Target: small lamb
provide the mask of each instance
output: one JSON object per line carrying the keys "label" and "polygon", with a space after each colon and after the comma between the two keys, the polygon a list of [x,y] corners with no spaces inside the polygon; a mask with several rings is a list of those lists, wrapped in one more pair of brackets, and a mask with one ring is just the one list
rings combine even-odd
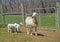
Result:
{"label": "small lamb", "polygon": [[7,25],[8,31],[8,32],[12,32],[13,30],[12,29],[14,28],[14,24],[9,24]]}
{"label": "small lamb", "polygon": [[24,23],[17,24],[19,23],[15,23],[13,24],[9,24],[7,25],[8,31],[9,32],[15,31],[13,30],[16,29],[16,32],[19,32],[19,30],[23,24]]}
{"label": "small lamb", "polygon": [[19,32],[19,28],[22,26],[18,25],[20,24],[14,23],[14,28],[16,28],[16,32]]}

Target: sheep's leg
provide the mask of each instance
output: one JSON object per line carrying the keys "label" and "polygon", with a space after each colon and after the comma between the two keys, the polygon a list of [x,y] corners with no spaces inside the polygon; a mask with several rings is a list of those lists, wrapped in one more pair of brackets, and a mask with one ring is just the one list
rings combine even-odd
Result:
{"label": "sheep's leg", "polygon": [[35,28],[35,36],[37,36],[37,28]]}
{"label": "sheep's leg", "polygon": [[32,28],[28,28],[28,34],[32,35]]}
{"label": "sheep's leg", "polygon": [[30,33],[32,36],[32,28],[30,28]]}
{"label": "sheep's leg", "polygon": [[27,34],[30,34],[30,31],[28,27],[27,30]]}
{"label": "sheep's leg", "polygon": [[10,32],[10,29],[8,27],[8,32]]}
{"label": "sheep's leg", "polygon": [[32,35],[32,26],[29,26],[28,30],[29,28],[29,34]]}
{"label": "sheep's leg", "polygon": [[10,32],[10,30],[7,31]]}
{"label": "sheep's leg", "polygon": [[8,26],[8,32],[11,32],[11,27]]}
{"label": "sheep's leg", "polygon": [[16,31],[19,32],[19,28],[18,27]]}
{"label": "sheep's leg", "polygon": [[30,25],[26,25],[27,27],[27,34],[30,34]]}
{"label": "sheep's leg", "polygon": [[16,27],[16,31],[17,33],[17,29]]}
{"label": "sheep's leg", "polygon": [[12,27],[11,30],[14,34],[14,27]]}
{"label": "sheep's leg", "polygon": [[9,30],[10,34],[12,31],[12,29],[10,27]]}
{"label": "sheep's leg", "polygon": [[7,25],[8,31],[9,33],[10,30],[9,25],[8,27]]}
{"label": "sheep's leg", "polygon": [[11,28],[10,31],[9,29],[10,33],[12,32]]}
{"label": "sheep's leg", "polygon": [[28,30],[28,34],[32,35],[32,26],[29,26]]}

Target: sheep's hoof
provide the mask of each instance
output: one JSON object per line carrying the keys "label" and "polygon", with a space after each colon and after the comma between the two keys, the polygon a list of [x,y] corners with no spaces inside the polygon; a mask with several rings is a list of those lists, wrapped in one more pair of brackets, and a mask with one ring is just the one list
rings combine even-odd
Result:
{"label": "sheep's hoof", "polygon": [[29,35],[34,35],[32,33]]}
{"label": "sheep's hoof", "polygon": [[8,32],[9,32],[9,31],[8,30]]}
{"label": "sheep's hoof", "polygon": [[34,35],[37,36],[37,34]]}
{"label": "sheep's hoof", "polygon": [[20,31],[17,31],[17,33],[20,33]]}
{"label": "sheep's hoof", "polygon": [[29,34],[28,32],[27,34]]}
{"label": "sheep's hoof", "polygon": [[14,31],[11,32],[14,33]]}
{"label": "sheep's hoof", "polygon": [[27,34],[29,34],[28,31]]}

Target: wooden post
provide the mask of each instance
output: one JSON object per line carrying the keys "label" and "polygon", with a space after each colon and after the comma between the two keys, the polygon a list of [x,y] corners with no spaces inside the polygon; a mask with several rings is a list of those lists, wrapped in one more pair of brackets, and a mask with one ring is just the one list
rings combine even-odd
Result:
{"label": "wooden post", "polygon": [[56,13],[56,27],[58,31],[59,29],[59,14],[58,16],[59,12],[59,8],[57,7],[59,7],[59,3],[56,3],[56,8],[57,6]]}
{"label": "wooden post", "polygon": [[21,2],[21,8],[22,16],[23,22],[25,25],[25,14],[23,4]]}
{"label": "wooden post", "polygon": [[[2,9],[3,5],[2,3],[1,7],[1,11],[2,17],[2,23],[5,24],[5,15],[3,13],[3,7]],[[6,5],[6,1],[4,0],[5,2]]]}
{"label": "wooden post", "polygon": [[5,24],[5,15],[3,13],[2,18],[2,23]]}
{"label": "wooden post", "polygon": [[58,16],[59,12],[59,8],[57,8],[57,16],[56,14],[57,20],[57,28],[59,31],[59,14]]}

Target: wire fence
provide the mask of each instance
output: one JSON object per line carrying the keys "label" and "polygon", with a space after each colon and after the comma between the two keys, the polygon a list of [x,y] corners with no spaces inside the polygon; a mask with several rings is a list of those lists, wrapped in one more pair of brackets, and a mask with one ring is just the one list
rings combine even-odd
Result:
{"label": "wire fence", "polygon": [[60,31],[60,7],[58,8],[57,9],[57,26]]}
{"label": "wire fence", "polygon": [[13,23],[19,23],[23,21],[22,15],[5,15],[4,19],[5,18],[3,21],[3,17],[4,16],[0,15],[0,24],[4,24]]}
{"label": "wire fence", "polygon": [[[34,9],[32,10],[36,10],[38,14],[37,15],[36,17],[38,22],[38,29],[43,29],[52,30],[56,30],[58,27],[57,15],[56,11],[55,13],[40,13],[40,9],[41,9],[45,9],[44,8],[40,8],[39,10],[39,8]],[[0,23],[1,25],[4,21],[5,23],[5,24],[12,23],[18,23],[23,22],[24,17],[22,16],[24,15],[6,15],[4,18],[6,19],[4,20],[3,19],[3,15],[0,14]],[[26,14],[25,15],[25,17],[30,16],[28,15],[32,15],[32,12],[28,12],[26,11],[22,13]],[[30,11],[33,9],[28,9]],[[24,21],[25,21],[25,20],[24,19]]]}
{"label": "wire fence", "polygon": [[[46,2],[42,0],[37,1],[35,0],[33,1],[33,0],[30,0],[29,3],[27,3],[27,0],[19,0],[17,1],[15,0],[15,1],[12,1],[10,0],[10,1],[8,1],[9,3],[7,4],[7,2],[6,1],[3,1],[4,3],[2,3],[2,7],[1,7],[3,10],[1,11],[1,14],[0,14],[0,24],[5,23],[8,24],[8,23],[15,23],[16,21],[18,24],[19,22],[24,22],[25,21],[25,17],[29,16],[29,15],[32,15],[34,9],[38,13],[36,17],[38,22],[38,28],[40,28],[40,29],[50,29],[53,30],[53,29],[59,29],[60,28],[60,12],[59,11],[60,11],[60,6],[59,6],[60,4],[59,5],[57,4],[58,6],[56,7],[56,1],[54,0],[53,2],[52,0],[49,1],[47,1]],[[58,9],[57,7],[59,7]],[[22,3],[22,4],[21,4]],[[15,7],[16,6],[16,7]]]}
{"label": "wire fence", "polygon": [[[56,12],[56,8],[54,6],[55,12],[53,13],[40,13],[40,10],[43,9],[41,10],[46,9],[50,9],[50,8],[38,8],[28,9],[26,9],[30,11],[33,10],[31,11],[35,10],[37,12],[37,16],[36,16],[38,23],[38,29],[45,29],[54,30],[58,29],[56,27],[56,14],[57,16]],[[32,11],[31,14],[26,11],[25,10],[26,16],[26,17],[30,15],[32,15]],[[54,7],[50,7],[52,8]]]}

